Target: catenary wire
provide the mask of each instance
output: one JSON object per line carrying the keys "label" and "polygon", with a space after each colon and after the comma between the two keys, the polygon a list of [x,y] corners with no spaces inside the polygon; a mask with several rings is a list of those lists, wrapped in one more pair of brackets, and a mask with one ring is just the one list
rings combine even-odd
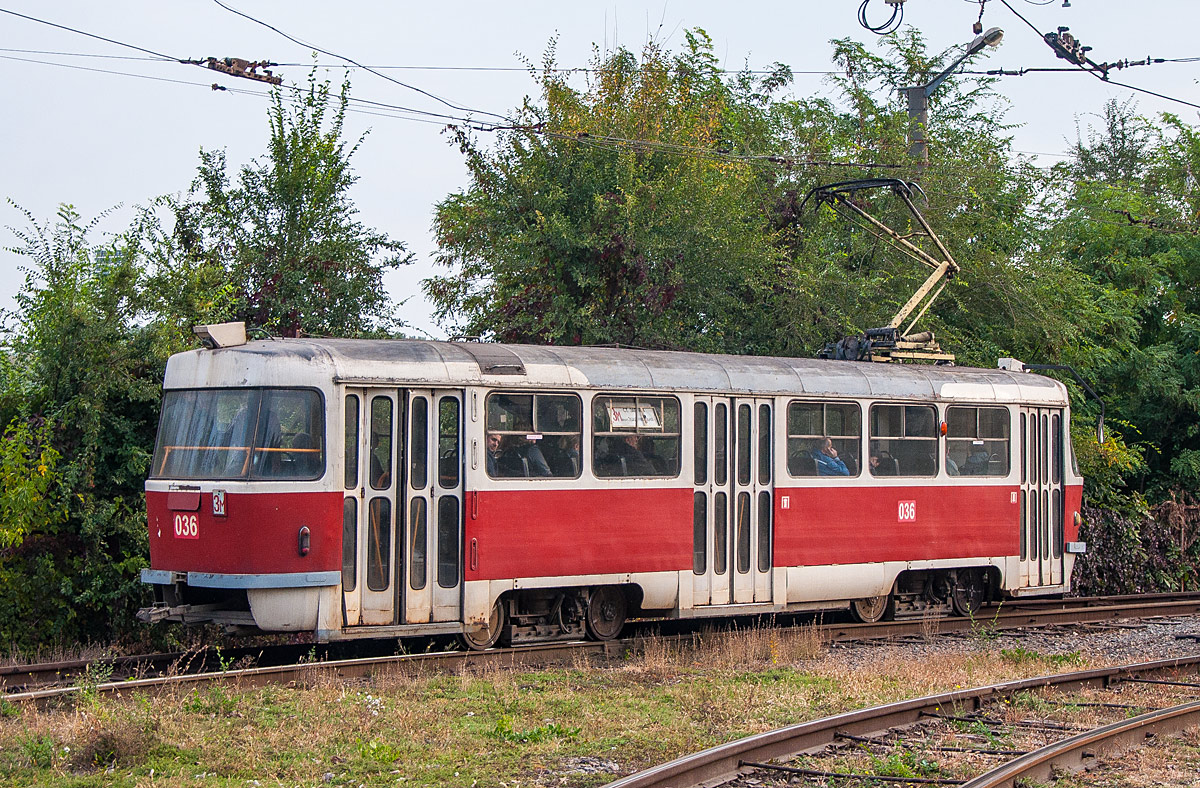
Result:
{"label": "catenary wire", "polygon": [[220,0],[212,1],[225,10],[270,29],[293,42],[330,56],[350,63],[391,82],[431,98],[453,109],[463,112],[487,115],[510,123],[510,118],[500,114],[459,105],[423,89],[396,79],[379,71],[363,65],[353,59],[321,48],[298,39],[270,24],[229,6]]}
{"label": "catenary wire", "polygon": [[[1107,75],[1099,73],[1094,69],[1078,64],[1079,70],[1092,75],[1103,82],[1150,95],[1169,101],[1200,109],[1200,104],[1195,103],[1146,89],[1108,79]],[[1002,4],[1041,37],[1045,38],[1041,31],[1031,22],[1021,14],[1010,4],[1009,0],[999,0]]]}
{"label": "catenary wire", "polygon": [[0,12],[81,35],[155,56],[163,60],[184,63],[185,60],[167,55],[148,49],[67,26],[30,16],[6,9],[0,7]]}

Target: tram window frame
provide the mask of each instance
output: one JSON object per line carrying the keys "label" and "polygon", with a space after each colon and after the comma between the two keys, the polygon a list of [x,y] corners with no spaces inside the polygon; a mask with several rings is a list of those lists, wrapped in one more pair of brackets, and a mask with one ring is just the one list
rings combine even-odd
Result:
{"label": "tram window frame", "polygon": [[[246,481],[284,482],[315,481],[323,478],[328,468],[327,448],[328,414],[324,392],[314,387],[278,386],[274,387],[209,387],[170,389],[164,392],[150,478],[177,481]],[[194,416],[198,404],[204,406],[207,413],[213,410],[213,402],[197,402],[204,393],[216,396],[245,395],[238,412],[228,421],[228,433],[244,410],[246,416],[240,428],[244,436],[243,445],[222,445],[195,440],[202,432],[210,435],[220,425],[211,418],[198,424],[191,418],[184,424],[171,422],[175,409],[190,407]],[[286,431],[277,419],[271,424],[272,411],[263,409],[276,392],[287,394],[303,394],[315,397],[308,405],[308,430]],[[164,473],[175,450],[197,453],[189,463],[176,463],[171,473]],[[296,473],[265,472],[264,456],[296,469]],[[194,439],[183,443],[167,444],[165,430],[172,427],[177,434],[182,426],[189,433],[181,437]],[[299,439],[301,433],[307,436],[310,445],[306,447],[282,444]],[[226,452],[205,458],[205,453]],[[180,464],[190,472],[177,471]],[[241,456],[241,463],[233,461],[235,456]]]}
{"label": "tram window frame", "polygon": [[[678,478],[681,470],[682,428],[680,400],[672,395],[600,394],[592,398],[592,472],[598,478]],[[629,445],[639,453],[634,457],[625,449],[616,448],[632,437],[637,445]],[[617,412],[634,423],[627,425],[613,425],[613,417]],[[637,464],[632,468],[630,459]]]}
{"label": "tram window frame", "polygon": [[[862,436],[862,406],[857,402],[794,400],[788,403],[787,416],[787,467],[789,476],[796,478],[809,478],[818,477],[826,479],[857,478],[862,474],[861,454]],[[821,448],[826,437],[833,441],[833,447],[842,459],[848,453],[854,464],[853,472],[845,476],[820,474],[813,454]],[[820,408],[820,433],[802,431],[806,425],[802,422],[801,413]],[[834,429],[829,416],[830,407],[840,411],[843,426],[839,431]],[[855,432],[851,433],[846,425],[848,414],[853,416]],[[800,462],[806,458],[814,460],[809,468],[808,463]]]}
{"label": "tram window frame", "polygon": [[[937,476],[939,468],[938,433],[938,416],[936,407],[932,405],[904,403],[876,403],[871,405],[869,412],[869,457],[879,457],[880,461],[877,467],[870,468],[873,477],[933,478]],[[918,434],[913,422],[918,413],[925,413],[928,417],[928,434]],[[915,453],[911,447],[915,444],[927,444],[931,451],[923,457]],[[913,472],[915,461],[928,462],[932,466],[924,472]],[[881,430],[884,413],[898,414],[899,420],[888,418],[886,422],[886,430]]]}
{"label": "tram window frame", "polygon": [[[487,436],[500,435],[502,449],[494,470],[485,456],[485,471],[490,478],[502,480],[513,479],[577,479],[582,475],[583,459],[583,435],[582,398],[576,393],[508,391],[491,391],[485,399],[485,453]],[[557,402],[560,406],[567,400],[572,406],[552,412],[548,409]],[[541,460],[548,473],[537,473],[536,458]],[[563,429],[564,413],[567,425],[574,429]],[[557,425],[552,422],[555,417],[561,419]]]}
{"label": "tram window frame", "polygon": [[[944,455],[947,474],[953,476],[1006,477],[1010,475],[1012,468],[1011,410],[1005,406],[953,405],[946,408],[946,435]],[[972,462],[971,458],[981,451],[988,454],[987,462]],[[983,417],[985,411],[993,412],[986,423]],[[952,450],[959,453],[961,460],[952,456]]]}

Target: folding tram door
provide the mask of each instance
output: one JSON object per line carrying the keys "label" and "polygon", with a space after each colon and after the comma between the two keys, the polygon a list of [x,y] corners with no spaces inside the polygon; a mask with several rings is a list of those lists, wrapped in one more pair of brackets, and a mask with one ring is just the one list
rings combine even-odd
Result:
{"label": "folding tram door", "polygon": [[1063,478],[1065,457],[1063,411],[1055,408],[1022,408],[1019,417],[1020,449],[1021,453],[1020,530],[1021,587],[1055,586],[1063,584],[1064,514]]}
{"label": "folding tram door", "polygon": [[377,388],[349,388],[344,399],[345,440],[342,584],[346,626],[385,625],[458,620],[461,609],[461,515],[462,511],[461,392],[450,390],[404,390]]}
{"label": "folding tram door", "polygon": [[773,405],[772,400],[710,397],[695,397],[693,407],[693,574],[693,606],[771,602],[772,592],[773,498]]}

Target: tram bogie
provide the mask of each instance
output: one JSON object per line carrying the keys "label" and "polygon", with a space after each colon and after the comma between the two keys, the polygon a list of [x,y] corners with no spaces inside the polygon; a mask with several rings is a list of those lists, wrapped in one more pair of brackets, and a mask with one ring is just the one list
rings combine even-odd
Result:
{"label": "tram bogie", "polygon": [[157,592],[143,619],[214,623],[241,630],[311,633],[318,640],[458,633],[470,648],[559,639],[616,637],[629,617],[696,618],[848,608],[858,620],[956,613],[969,615],[988,599],[1067,592],[1076,555],[1081,484],[1070,447],[1067,390],[1051,379],[1018,372],[588,348],[553,348],[397,340],[274,340],[178,354],[168,363],[162,420],[147,495],[152,566],[142,576]]}

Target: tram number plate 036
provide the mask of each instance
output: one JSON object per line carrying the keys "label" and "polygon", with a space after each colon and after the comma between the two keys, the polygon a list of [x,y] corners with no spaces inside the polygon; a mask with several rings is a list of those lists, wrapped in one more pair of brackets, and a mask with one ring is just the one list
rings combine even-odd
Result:
{"label": "tram number plate 036", "polygon": [[898,522],[915,522],[917,518],[916,515],[916,501],[898,501]]}
{"label": "tram number plate 036", "polygon": [[188,514],[176,513],[174,516],[174,533],[176,538],[187,539],[198,539],[198,516],[195,514]]}

